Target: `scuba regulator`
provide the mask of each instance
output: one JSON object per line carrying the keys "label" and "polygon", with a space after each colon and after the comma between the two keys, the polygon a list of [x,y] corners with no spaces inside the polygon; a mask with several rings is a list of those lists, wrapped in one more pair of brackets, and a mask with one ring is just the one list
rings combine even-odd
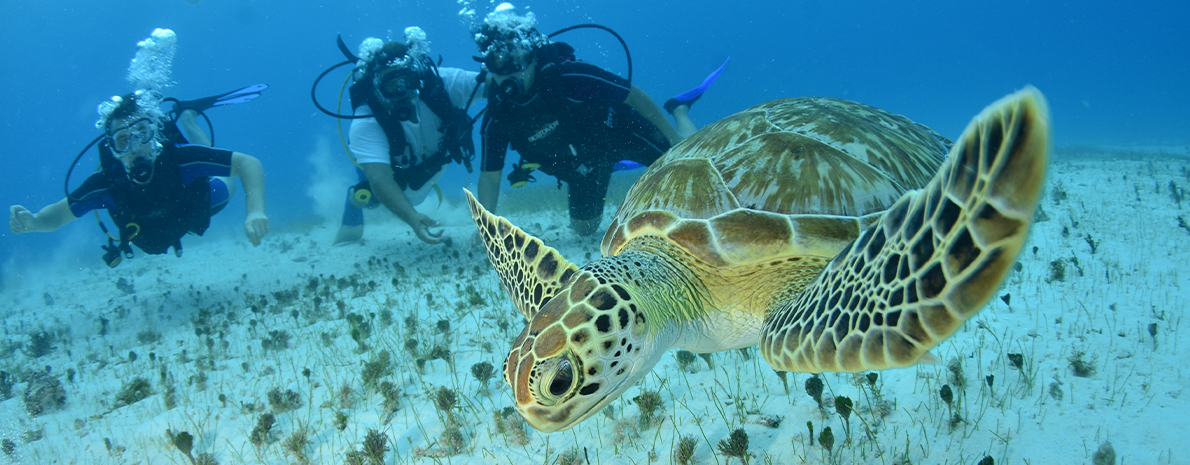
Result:
{"label": "scuba regulator", "polygon": [[523,91],[524,85],[524,80],[520,77],[511,77],[498,84],[491,95],[496,100],[501,103],[510,103],[520,96]]}

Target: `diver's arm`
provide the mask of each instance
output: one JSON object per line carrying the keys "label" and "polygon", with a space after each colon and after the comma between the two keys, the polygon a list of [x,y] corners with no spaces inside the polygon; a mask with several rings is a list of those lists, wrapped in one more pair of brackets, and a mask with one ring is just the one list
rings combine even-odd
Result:
{"label": "diver's arm", "polygon": [[189,142],[195,144],[211,146],[212,142],[210,138],[199,126],[196,118],[197,112],[191,109],[185,109],[179,115],[177,121],[178,127]]}
{"label": "diver's arm", "polygon": [[391,165],[386,163],[362,163],[361,167],[371,186],[373,194],[379,199],[381,203],[400,219],[411,227],[418,238],[424,242],[434,244],[444,241],[441,230],[436,233],[429,231],[428,227],[435,227],[439,226],[438,222],[427,216],[416,211],[394,179],[394,173]]}
{"label": "diver's arm", "polygon": [[246,200],[246,210],[245,233],[254,246],[259,246],[261,239],[269,232],[269,223],[265,211],[265,184],[262,163],[254,157],[238,152],[232,152],[231,176],[239,178],[244,189]]}
{"label": "diver's arm", "polygon": [[12,233],[17,234],[29,232],[49,232],[54,231],[78,218],[70,210],[66,198],[42,208],[38,213],[33,213],[24,207],[19,205],[10,206],[10,229]]}
{"label": "diver's arm", "polygon": [[478,102],[478,100],[485,98],[483,89],[476,90],[472,99],[472,93],[476,86],[483,85],[477,81],[478,73],[461,69],[451,68],[440,68],[440,73],[451,100],[452,104],[458,107],[462,107],[467,104],[469,99],[473,108]]}
{"label": "diver's arm", "polygon": [[262,163],[254,157],[238,152],[232,152],[231,176],[240,178],[241,183],[244,187],[246,199],[246,209],[249,214],[254,213],[265,214],[265,184]]}
{"label": "diver's arm", "polygon": [[481,171],[478,187],[478,200],[485,209],[494,214],[495,214],[499,197],[499,189],[503,173],[501,169],[496,171]]}
{"label": "diver's arm", "polygon": [[646,119],[657,127],[669,141],[671,145],[677,144],[682,139],[677,132],[673,125],[670,123],[663,110],[653,99],[637,86],[633,85],[624,103],[634,109]]}
{"label": "diver's arm", "polygon": [[361,167],[372,189],[373,194],[378,198],[383,205],[405,223],[410,224],[415,220],[416,211],[397,184],[393,177],[394,175],[391,165],[382,163],[362,163]]}

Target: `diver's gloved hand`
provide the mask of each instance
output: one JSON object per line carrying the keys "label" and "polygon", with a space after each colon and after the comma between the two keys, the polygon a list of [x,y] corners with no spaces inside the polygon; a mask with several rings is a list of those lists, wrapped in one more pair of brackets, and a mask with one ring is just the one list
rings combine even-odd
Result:
{"label": "diver's gloved hand", "polygon": [[244,224],[245,234],[254,246],[259,246],[263,237],[269,232],[269,221],[266,215],[262,212],[253,212],[248,214]]}
{"label": "diver's gloved hand", "polygon": [[443,237],[444,231],[440,230],[436,232],[431,231],[429,227],[440,227],[439,223],[435,220],[423,214],[418,213],[409,224],[418,238],[424,242],[430,244],[437,244],[449,240],[449,237]]}

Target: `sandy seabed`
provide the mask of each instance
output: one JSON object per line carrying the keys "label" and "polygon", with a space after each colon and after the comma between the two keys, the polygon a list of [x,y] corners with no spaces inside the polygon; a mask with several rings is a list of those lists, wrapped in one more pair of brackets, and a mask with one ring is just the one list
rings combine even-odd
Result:
{"label": "sandy seabed", "polygon": [[[673,350],[644,380],[602,411],[569,432],[539,434],[511,413],[510,391],[497,375],[484,383],[475,374],[486,361],[498,372],[509,347],[523,325],[479,247],[469,243],[473,227],[458,199],[426,212],[443,221],[454,246],[422,246],[405,226],[371,212],[365,244],[330,247],[333,228],[305,227],[270,235],[259,249],[242,240],[188,241],[184,258],[139,255],[115,268],[63,269],[5,290],[3,380],[12,395],[0,404],[1,463],[191,464],[172,439],[191,437],[194,463],[353,463],[350,452],[365,450],[365,438],[388,449],[376,462],[362,454],[359,463],[669,463],[682,438],[693,445],[692,463],[739,463],[721,452],[735,429],[746,431],[748,463],[975,464],[989,456],[997,463],[1087,463],[1108,444],[1119,463],[1186,463],[1178,443],[1190,429],[1190,405],[1182,365],[1190,350],[1182,320],[1190,298],[1190,195],[1190,159],[1183,154],[1124,156],[1105,148],[1090,158],[1061,152],[1055,158],[1030,241],[996,299],[933,352],[942,362],[869,374],[824,374],[823,408],[806,391],[807,373],[778,377],[753,348],[692,358]],[[509,208],[509,219],[581,264],[598,255],[598,238],[577,238],[567,230],[564,209],[533,213]],[[837,396],[853,400],[853,411],[846,419],[835,408]],[[655,411],[643,411],[636,399],[661,399]],[[829,452],[819,438],[827,426],[835,438]]]}

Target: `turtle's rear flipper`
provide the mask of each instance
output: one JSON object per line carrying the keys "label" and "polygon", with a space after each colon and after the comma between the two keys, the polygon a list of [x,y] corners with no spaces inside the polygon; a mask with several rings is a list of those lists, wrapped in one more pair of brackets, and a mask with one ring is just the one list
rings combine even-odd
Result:
{"label": "turtle's rear flipper", "polygon": [[1023,246],[1044,181],[1050,132],[1048,108],[1041,93],[1031,86],[996,102],[973,120],[953,147],[939,171],[923,189],[904,194],[888,211],[883,219],[867,229],[832,261],[806,290],[789,301],[778,302],[765,318],[760,344],[762,355],[776,370],[806,372],[850,372],[908,366],[917,363],[927,351],[949,336],[986,304],[1012,267]]}
{"label": "turtle's rear flipper", "polygon": [[468,190],[464,189],[473,219],[486,249],[490,262],[498,275],[502,286],[527,321],[532,320],[545,302],[555,295],[566,281],[577,271],[578,267],[565,259],[557,250],[547,246],[539,239],[514,226],[507,220],[488,212]]}

